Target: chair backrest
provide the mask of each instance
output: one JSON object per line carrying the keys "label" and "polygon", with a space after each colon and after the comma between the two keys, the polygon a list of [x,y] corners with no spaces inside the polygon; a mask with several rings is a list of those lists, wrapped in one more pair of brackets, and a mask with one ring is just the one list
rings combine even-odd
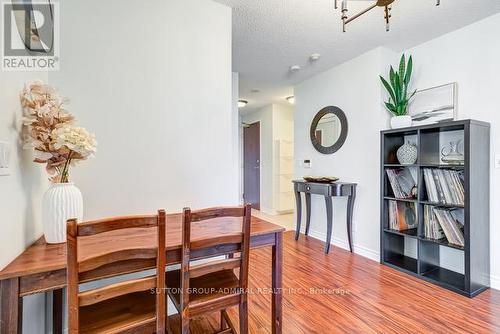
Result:
{"label": "chair backrest", "polygon": [[[233,270],[239,268],[239,288],[241,293],[247,291],[248,281],[249,249],[250,245],[251,205],[248,204],[243,207],[225,207],[213,208],[196,211],[192,211],[188,208],[183,209],[183,226],[182,249],[181,278],[181,306],[184,310],[189,304],[189,284],[190,278],[196,278],[211,273],[223,270]],[[191,241],[191,223],[217,218],[222,218],[226,217],[242,217],[242,230],[235,233],[222,234],[212,238],[207,238]],[[210,257],[224,255],[229,255],[226,259],[218,260],[195,265],[191,265],[190,255],[194,252],[201,254],[207,254],[203,257]],[[218,250],[216,253],[202,251],[208,249],[212,249],[216,245]],[[233,255],[240,252],[240,257],[236,259]]]}
{"label": "chair backrest", "polygon": [[[70,334],[79,332],[79,313],[80,307],[91,305],[107,300],[132,293],[157,289],[163,291],[165,283],[166,249],[165,243],[166,233],[166,214],[164,210],[159,210],[157,215],[119,217],[81,223],[79,224],[75,218],[67,221],[67,266],[68,325]],[[120,249],[78,261],[78,239],[112,231],[135,228],[152,228],[157,227],[157,249],[147,248]],[[156,264],[156,275],[151,277],[132,279],[79,293],[79,284],[87,278],[99,276],[102,272],[102,268],[111,265],[121,265],[128,260],[153,260]],[[156,292],[156,325],[157,333],[165,333],[165,318],[166,310],[164,293]]]}

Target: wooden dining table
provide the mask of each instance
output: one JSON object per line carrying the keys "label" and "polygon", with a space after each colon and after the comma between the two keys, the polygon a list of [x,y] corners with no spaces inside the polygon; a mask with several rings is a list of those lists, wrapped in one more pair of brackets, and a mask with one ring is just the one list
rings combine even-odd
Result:
{"label": "wooden dining table", "polygon": [[[66,244],[47,244],[42,237],[23,252],[0,272],[0,334],[22,333],[22,297],[38,293],[53,292],[53,334],[63,333],[63,288],[67,285],[66,272]],[[271,318],[272,334],[282,333],[282,275],[283,253],[283,228],[252,216],[251,233],[251,248],[272,247],[272,279]],[[79,261],[122,249],[147,248],[156,248],[156,233],[155,228],[120,230],[82,238],[79,244],[78,253]],[[192,241],[210,238],[226,234],[232,234],[241,231],[241,218],[216,218],[202,222],[192,223]],[[133,273],[155,268],[155,259],[135,259],[121,261],[102,266],[99,271],[93,271],[93,275],[81,277],[83,281],[89,282],[117,275]],[[179,264],[181,260],[181,214],[172,214],[167,216],[166,242],[167,252],[167,265]],[[190,259],[199,259],[224,254],[228,251],[223,244],[192,253]]]}

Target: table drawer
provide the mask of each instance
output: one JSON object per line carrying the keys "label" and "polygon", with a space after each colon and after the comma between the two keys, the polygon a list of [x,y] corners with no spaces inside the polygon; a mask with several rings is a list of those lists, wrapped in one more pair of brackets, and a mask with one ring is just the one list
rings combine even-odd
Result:
{"label": "table drawer", "polygon": [[301,183],[297,184],[297,191],[307,193],[330,196],[330,187],[329,185],[325,185],[309,183]]}

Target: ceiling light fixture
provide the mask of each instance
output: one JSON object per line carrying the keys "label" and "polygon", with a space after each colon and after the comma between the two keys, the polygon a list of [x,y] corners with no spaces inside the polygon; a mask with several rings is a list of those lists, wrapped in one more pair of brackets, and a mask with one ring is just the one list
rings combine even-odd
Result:
{"label": "ceiling light fixture", "polygon": [[294,96],[290,96],[285,99],[291,104],[294,105],[295,103],[295,98]]}
{"label": "ceiling light fixture", "polygon": [[238,108],[244,108],[248,103],[248,101],[244,100],[238,100]]}
{"label": "ceiling light fixture", "polygon": [[[343,32],[346,32],[346,25],[354,20],[370,11],[376,7],[380,7],[384,8],[384,17],[386,24],[386,31],[390,30],[391,9],[392,3],[396,0],[376,0],[374,4],[358,13],[350,17],[347,15],[348,11],[347,4],[349,0],[342,0],[342,5],[341,9],[342,15],[341,19],[343,24]],[[337,10],[339,0],[334,0],[334,6]],[[436,0],[436,6],[440,6],[440,0]]]}
{"label": "ceiling light fixture", "polygon": [[315,53],[310,56],[310,60],[311,62],[315,62],[319,60],[321,57],[321,55],[317,53]]}
{"label": "ceiling light fixture", "polygon": [[293,73],[297,72],[302,68],[298,65],[292,65],[291,67],[290,65],[289,71]]}

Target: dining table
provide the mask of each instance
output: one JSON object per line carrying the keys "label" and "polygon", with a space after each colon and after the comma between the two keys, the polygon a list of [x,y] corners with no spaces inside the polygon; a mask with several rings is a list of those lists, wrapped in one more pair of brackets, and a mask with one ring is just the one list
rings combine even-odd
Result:
{"label": "dining table", "polygon": [[[67,284],[66,271],[66,244],[48,244],[42,236],[0,272],[0,334],[22,333],[23,309],[23,297],[39,293],[52,293],[53,298],[52,317],[54,334],[63,333],[63,290]],[[284,228],[252,216],[250,244],[251,249],[266,247],[272,247],[271,302],[271,333],[276,334],[282,333],[282,277],[283,255],[283,236]],[[156,248],[157,240],[155,228],[135,228],[131,229],[119,230],[81,238],[78,248],[78,257],[79,261],[109,253],[116,250],[140,248]],[[114,276],[139,272],[155,268],[155,259],[134,259],[120,261],[106,265],[86,276],[82,272],[81,281],[90,282]],[[220,217],[204,221],[193,223],[191,233],[193,241],[211,238],[226,234],[233,234],[241,231],[241,218]],[[179,264],[181,260],[182,214],[168,214],[166,226],[166,249],[167,266]],[[228,250],[222,245],[215,245],[211,247],[191,253],[191,259],[196,260],[225,254]]]}

